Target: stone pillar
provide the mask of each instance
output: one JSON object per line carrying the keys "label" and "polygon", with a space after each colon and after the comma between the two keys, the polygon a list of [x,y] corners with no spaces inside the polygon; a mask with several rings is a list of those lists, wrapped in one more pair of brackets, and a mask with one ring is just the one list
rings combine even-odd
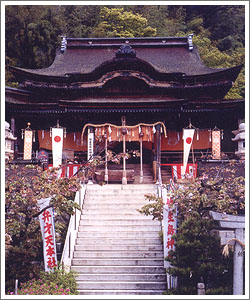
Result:
{"label": "stone pillar", "polygon": [[[243,295],[243,265],[244,255],[242,246],[237,242],[235,243],[234,254],[234,263],[233,290],[233,294],[236,295]],[[235,231],[235,236],[237,240],[243,241],[243,229],[241,228],[236,228]]]}
{"label": "stone pillar", "polygon": [[5,160],[8,161],[13,159],[14,157],[14,144],[17,138],[13,136],[12,132],[11,132],[9,123],[5,121]]}
{"label": "stone pillar", "polygon": [[238,149],[235,153],[240,159],[241,160],[245,160],[245,123],[240,123],[239,126],[238,130],[235,130],[231,132],[236,136],[233,139],[232,137],[232,141],[234,141],[238,143]]}
{"label": "stone pillar", "polygon": [[204,283],[198,283],[197,286],[197,294],[200,295],[205,295],[205,287]]}

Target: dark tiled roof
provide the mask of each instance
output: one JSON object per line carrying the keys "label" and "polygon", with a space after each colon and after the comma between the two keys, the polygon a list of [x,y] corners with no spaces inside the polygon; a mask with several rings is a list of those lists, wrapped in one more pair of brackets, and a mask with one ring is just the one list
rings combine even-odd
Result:
{"label": "dark tiled roof", "polygon": [[204,66],[200,59],[196,46],[190,51],[187,37],[182,38],[142,38],[126,39],[122,38],[104,39],[67,39],[67,49],[65,53],[61,53],[58,51],[53,64],[50,67],[42,69],[25,69],[15,68],[27,72],[40,75],[62,77],[69,73],[87,74],[92,72],[102,64],[108,61],[116,60],[116,53],[122,45],[126,45],[126,41],[136,52],[136,57],[150,64],[157,72],[164,73],[174,73],[178,72],[185,73],[187,76],[192,75],[199,75],[217,72],[224,69],[215,69]]}

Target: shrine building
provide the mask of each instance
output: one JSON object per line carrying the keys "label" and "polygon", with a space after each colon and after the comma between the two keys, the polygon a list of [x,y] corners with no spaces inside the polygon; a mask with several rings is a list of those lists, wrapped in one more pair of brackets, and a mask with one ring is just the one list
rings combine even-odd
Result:
{"label": "shrine building", "polygon": [[[202,159],[210,162],[227,160],[236,158],[235,154],[236,144],[233,140],[232,131],[237,129],[245,113],[245,99],[225,99],[225,96],[234,83],[243,65],[218,69],[206,67],[201,61],[197,48],[192,44],[192,35],[185,37],[119,38],[63,38],[62,43],[51,66],[43,69],[29,69],[14,67],[8,67],[19,84],[18,88],[6,87],[6,121],[10,123],[12,133],[16,137],[14,149],[16,163],[24,160],[24,147],[23,132],[27,127],[32,129],[33,135],[31,161],[36,161],[42,151],[48,153],[49,165],[52,165],[52,154],[51,127],[64,127],[63,154],[63,163],[72,164],[75,168],[67,172],[70,177],[80,165],[89,159],[103,147],[117,153],[135,150],[141,154],[137,157],[131,157],[118,165],[110,162],[96,173],[96,181],[114,181],[126,183],[150,183],[159,180],[166,181],[171,177],[180,179],[180,169],[183,163],[183,128],[195,128],[187,169],[187,172],[196,175],[199,170],[197,163]],[[111,173],[119,168],[122,172]],[[215,131],[220,134],[214,136]]]}

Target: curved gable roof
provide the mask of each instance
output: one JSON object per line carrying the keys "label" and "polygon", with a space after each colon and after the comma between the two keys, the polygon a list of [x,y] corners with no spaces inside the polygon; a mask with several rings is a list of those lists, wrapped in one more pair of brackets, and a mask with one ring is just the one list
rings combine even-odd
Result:
{"label": "curved gable roof", "polygon": [[113,60],[116,56],[116,52],[123,45],[129,44],[136,52],[136,58],[147,63],[157,72],[169,74],[170,73],[183,73],[189,76],[208,74],[224,70],[223,68],[217,69],[206,67],[201,61],[196,46],[191,52],[189,46],[188,37],[180,38],[134,38],[126,39],[122,38],[104,39],[67,39],[67,49],[65,53],[57,52],[55,59],[52,65],[47,68],[41,69],[35,69],[13,68],[13,69],[44,76],[60,77],[64,77],[68,74],[91,74],[102,65]]}

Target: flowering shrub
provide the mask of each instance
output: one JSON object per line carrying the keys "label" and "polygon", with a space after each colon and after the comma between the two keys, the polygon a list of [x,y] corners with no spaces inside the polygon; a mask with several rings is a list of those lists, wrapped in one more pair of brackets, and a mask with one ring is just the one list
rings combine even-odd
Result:
{"label": "flowering shrub", "polygon": [[[56,268],[51,272],[40,272],[40,278],[36,280],[33,279],[24,283],[21,283],[20,288],[17,293],[19,295],[78,295],[77,286],[75,279],[76,273],[72,271],[66,272],[60,268]],[[14,295],[13,291],[9,294]]]}

